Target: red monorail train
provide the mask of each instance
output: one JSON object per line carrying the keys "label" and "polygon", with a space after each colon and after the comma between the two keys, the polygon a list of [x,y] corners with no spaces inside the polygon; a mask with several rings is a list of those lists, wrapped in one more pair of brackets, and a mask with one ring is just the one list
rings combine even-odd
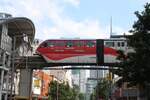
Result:
{"label": "red monorail train", "polygon": [[126,39],[104,39],[106,40],[100,39],[84,39],[64,40],[58,40],[52,39],[54,40],[47,40],[41,43],[37,49],[36,51],[39,55],[43,56],[45,60],[49,63],[82,63],[93,64],[114,63],[119,62],[116,60],[117,54],[117,50],[121,50],[126,51],[127,44],[125,40]]}

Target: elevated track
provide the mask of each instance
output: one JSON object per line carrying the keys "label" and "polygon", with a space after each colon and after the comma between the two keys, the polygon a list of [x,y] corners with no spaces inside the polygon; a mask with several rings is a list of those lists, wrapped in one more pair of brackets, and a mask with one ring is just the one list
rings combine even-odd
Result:
{"label": "elevated track", "polygon": [[[92,63],[48,63],[43,59],[44,58],[38,55],[33,55],[35,56],[23,56],[16,58],[15,59],[15,65],[16,67],[14,68],[18,69],[22,69],[26,68],[31,69],[41,69],[56,70],[61,70],[59,69],[64,70],[78,69],[87,70],[85,69],[92,70],[98,70],[96,69],[103,70],[108,70],[117,69],[117,67],[115,67],[120,65],[118,64],[105,64],[99,65],[95,63],[96,64]],[[98,66],[96,67],[74,67],[76,66]],[[112,66],[108,68],[99,67],[100,66]],[[64,66],[73,66],[71,67],[63,67]],[[61,65],[62,67],[60,67]]]}

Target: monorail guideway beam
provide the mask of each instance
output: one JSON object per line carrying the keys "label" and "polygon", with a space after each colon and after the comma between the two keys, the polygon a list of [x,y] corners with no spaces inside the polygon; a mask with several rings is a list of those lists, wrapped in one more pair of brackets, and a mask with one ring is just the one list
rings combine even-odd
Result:
{"label": "monorail guideway beam", "polygon": [[117,66],[119,67],[120,65],[116,63],[101,63],[103,62],[99,63],[47,63],[43,58],[43,57],[37,55],[35,56],[26,56],[20,57],[15,59],[15,65],[17,69],[26,69],[24,68],[33,69],[42,69],[46,67],[48,68],[48,67],[63,66],[71,65],[74,66],[80,65],[84,66],[88,65],[101,66],[113,66],[111,67],[116,66],[117,68]]}

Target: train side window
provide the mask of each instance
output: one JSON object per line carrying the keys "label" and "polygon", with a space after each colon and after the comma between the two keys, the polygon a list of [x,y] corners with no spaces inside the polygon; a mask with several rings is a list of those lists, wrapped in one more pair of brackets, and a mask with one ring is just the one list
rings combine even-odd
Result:
{"label": "train side window", "polygon": [[73,46],[73,42],[71,41],[67,41],[66,46],[68,47],[72,47]]}
{"label": "train side window", "polygon": [[64,41],[59,41],[55,43],[57,44],[55,45],[60,46],[65,46],[65,45]]}
{"label": "train side window", "polygon": [[121,47],[119,46],[121,45],[119,41],[117,44],[118,47]]}
{"label": "train side window", "polygon": [[48,42],[47,45],[49,47],[53,47],[54,45],[54,43],[52,42]]}
{"label": "train side window", "polygon": [[125,45],[125,43],[123,42],[121,42],[121,46],[124,47]]}
{"label": "train side window", "polygon": [[48,46],[47,42],[45,42],[40,46],[43,47],[48,47]]}
{"label": "train side window", "polygon": [[91,41],[88,41],[86,45],[88,46],[86,47],[94,47],[95,43]]}
{"label": "train side window", "polygon": [[75,46],[80,47],[84,46],[84,42],[82,41],[75,41],[74,44]]}
{"label": "train side window", "polygon": [[65,44],[66,43],[62,42],[58,45],[63,46],[65,46]]}
{"label": "train side window", "polygon": [[105,42],[105,46],[112,47],[114,47],[114,42]]}

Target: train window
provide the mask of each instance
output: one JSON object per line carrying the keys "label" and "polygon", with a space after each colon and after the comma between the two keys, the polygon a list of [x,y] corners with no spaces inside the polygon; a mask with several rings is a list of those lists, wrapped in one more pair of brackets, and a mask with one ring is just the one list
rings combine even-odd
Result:
{"label": "train window", "polygon": [[119,46],[121,45],[119,41],[117,44],[118,47],[121,47]]}
{"label": "train window", "polygon": [[125,43],[123,42],[121,42],[121,46],[124,47],[125,45]]}
{"label": "train window", "polygon": [[82,41],[75,41],[74,44],[75,46],[80,47],[84,46],[84,42]]}
{"label": "train window", "polygon": [[105,42],[105,46],[112,47],[114,47],[114,42]]}
{"label": "train window", "polygon": [[72,47],[73,46],[73,42],[71,41],[67,41],[66,46],[68,47]]}
{"label": "train window", "polygon": [[44,42],[41,47],[48,47],[48,46],[47,42]]}
{"label": "train window", "polygon": [[55,45],[60,46],[65,46],[65,45],[64,41],[59,41],[55,43],[57,44]]}
{"label": "train window", "polygon": [[94,47],[95,43],[92,41],[88,41],[86,45],[89,47]]}
{"label": "train window", "polygon": [[54,45],[54,43],[52,42],[48,42],[47,45],[49,47],[53,47]]}

